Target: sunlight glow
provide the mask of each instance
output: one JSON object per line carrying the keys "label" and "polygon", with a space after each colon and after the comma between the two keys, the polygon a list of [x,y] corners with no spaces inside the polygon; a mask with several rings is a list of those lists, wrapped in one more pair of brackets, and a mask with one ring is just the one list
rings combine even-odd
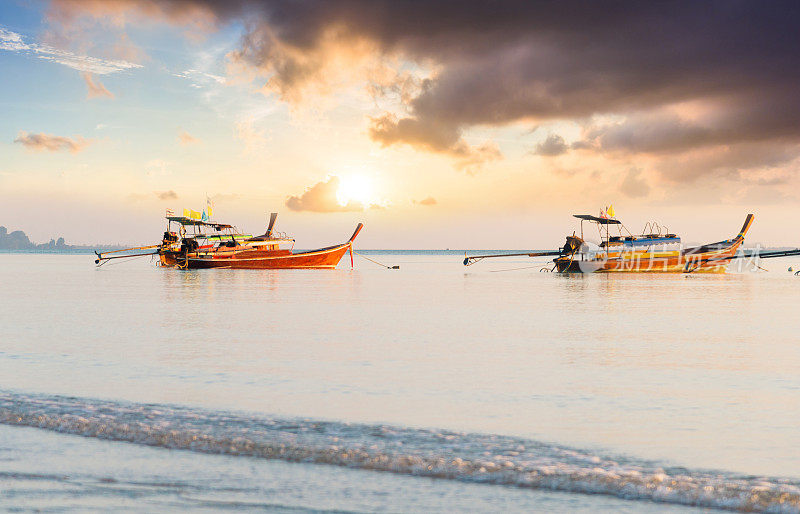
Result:
{"label": "sunlight glow", "polygon": [[337,191],[337,201],[340,205],[345,206],[351,201],[360,203],[365,207],[369,205],[378,203],[374,195],[372,182],[369,178],[362,176],[341,177],[340,185]]}

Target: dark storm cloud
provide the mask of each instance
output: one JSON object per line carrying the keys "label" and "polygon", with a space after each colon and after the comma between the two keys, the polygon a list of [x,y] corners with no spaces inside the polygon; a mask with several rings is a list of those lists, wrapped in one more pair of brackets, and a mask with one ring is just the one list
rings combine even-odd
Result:
{"label": "dark storm cloud", "polygon": [[800,155],[800,143],[781,141],[760,141],[710,147],[682,153],[662,154],[657,168],[666,179],[678,182],[689,182],[703,175],[714,175],[738,181],[746,178],[751,173],[756,173],[760,170],[771,170],[783,169],[794,174],[791,163]]}
{"label": "dark storm cloud", "polygon": [[584,139],[573,144],[572,148],[591,148],[604,151],[622,151],[632,153],[666,153],[679,152],[709,146],[739,144],[755,142],[784,141],[796,140],[799,134],[800,105],[793,105],[789,95],[763,99],[754,98],[746,102],[739,98],[721,100],[713,103],[704,115],[696,119],[684,119],[672,112],[654,111],[629,115],[621,122],[589,127],[585,130]]}
{"label": "dark storm cloud", "polygon": [[[797,141],[800,137],[800,66],[800,39],[795,34],[800,21],[800,3],[784,1],[763,3],[737,0],[666,2],[616,1],[507,1],[501,2],[354,0],[244,1],[149,1],[137,4],[127,0],[106,3],[150,12],[169,20],[181,20],[188,11],[212,13],[217,22],[244,18],[249,29],[232,60],[263,71],[273,90],[286,100],[301,98],[293,93],[325,72],[326,53],[333,48],[355,51],[367,44],[377,55],[394,56],[420,63],[435,62],[436,70],[407,104],[407,115],[374,119],[369,134],[382,144],[405,143],[431,151],[463,156],[470,151],[461,134],[472,126],[500,126],[519,121],[586,120],[597,114],[638,115],[628,126],[613,127],[576,146],[634,152],[675,151],[707,145],[760,141]],[[706,120],[645,119],[669,104],[709,101],[719,109]],[[58,0],[52,5],[84,6],[89,11],[97,2]]]}

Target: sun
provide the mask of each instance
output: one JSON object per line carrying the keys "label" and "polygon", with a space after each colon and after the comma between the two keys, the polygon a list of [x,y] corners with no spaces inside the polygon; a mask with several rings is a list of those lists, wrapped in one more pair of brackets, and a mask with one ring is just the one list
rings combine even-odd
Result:
{"label": "sun", "polygon": [[338,203],[343,206],[351,202],[356,202],[361,204],[365,207],[376,202],[374,197],[373,186],[369,178],[362,176],[341,177],[339,187],[336,194]]}

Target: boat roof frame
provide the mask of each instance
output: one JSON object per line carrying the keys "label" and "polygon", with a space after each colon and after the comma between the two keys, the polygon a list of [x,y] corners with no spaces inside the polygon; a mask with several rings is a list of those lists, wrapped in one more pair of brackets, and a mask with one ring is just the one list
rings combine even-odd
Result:
{"label": "boat roof frame", "polygon": [[[295,244],[295,240],[285,235],[277,237],[254,236],[251,234],[238,233],[237,227],[229,224],[214,222],[208,222],[183,216],[165,216],[169,223],[175,222],[183,226],[189,226],[194,228],[194,233],[187,235],[189,237],[209,240],[218,239],[221,241],[232,239],[236,240],[237,238],[246,242],[266,244]],[[232,233],[220,234],[209,234],[196,231],[198,227],[211,227],[218,232],[225,230],[229,230],[233,231]]]}
{"label": "boat roof frame", "polygon": [[574,214],[573,216],[584,221],[588,221],[598,223],[604,225],[620,225],[622,224],[619,220],[611,218],[601,218],[596,216],[585,214]]}
{"label": "boat roof frame", "polygon": [[167,216],[166,218],[170,223],[175,222],[185,226],[209,226],[214,228],[219,231],[223,229],[234,228],[232,225],[223,223],[215,222],[207,222],[183,216]]}

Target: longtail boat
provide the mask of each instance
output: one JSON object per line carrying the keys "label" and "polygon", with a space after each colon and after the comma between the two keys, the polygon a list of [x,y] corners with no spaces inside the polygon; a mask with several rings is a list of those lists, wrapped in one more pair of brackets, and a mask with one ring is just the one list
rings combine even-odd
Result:
{"label": "longtail boat", "polygon": [[[681,238],[655,223],[648,223],[641,234],[634,235],[618,220],[612,217],[578,214],[573,217],[580,219],[580,236],[575,232],[566,238],[566,243],[557,250],[521,253],[466,256],[463,263],[467,266],[486,258],[517,256],[539,257],[548,256],[554,257],[552,271],[568,273],[622,272],[715,273],[724,273],[732,260],[740,258],[766,258],[800,254],[800,249],[778,252],[739,251],[754,220],[754,214],[748,214],[740,231],[734,238],[691,248],[682,248]],[[597,228],[600,244],[586,241],[584,223]]]}
{"label": "longtail boat", "polygon": [[[235,226],[211,221],[205,221],[183,216],[166,215],[167,227],[160,244],[97,254],[96,264],[100,265],[111,259],[134,257],[146,255],[158,255],[161,266],[185,269],[223,268],[232,269],[331,269],[336,267],[344,255],[349,251],[352,260],[353,243],[363,226],[360,222],[348,241],[339,244],[313,250],[294,252],[295,239],[274,230],[277,213],[272,213],[266,233],[256,236],[239,232]],[[111,253],[136,251],[134,250],[151,250],[146,253],[133,254],[127,253],[111,257]]]}

